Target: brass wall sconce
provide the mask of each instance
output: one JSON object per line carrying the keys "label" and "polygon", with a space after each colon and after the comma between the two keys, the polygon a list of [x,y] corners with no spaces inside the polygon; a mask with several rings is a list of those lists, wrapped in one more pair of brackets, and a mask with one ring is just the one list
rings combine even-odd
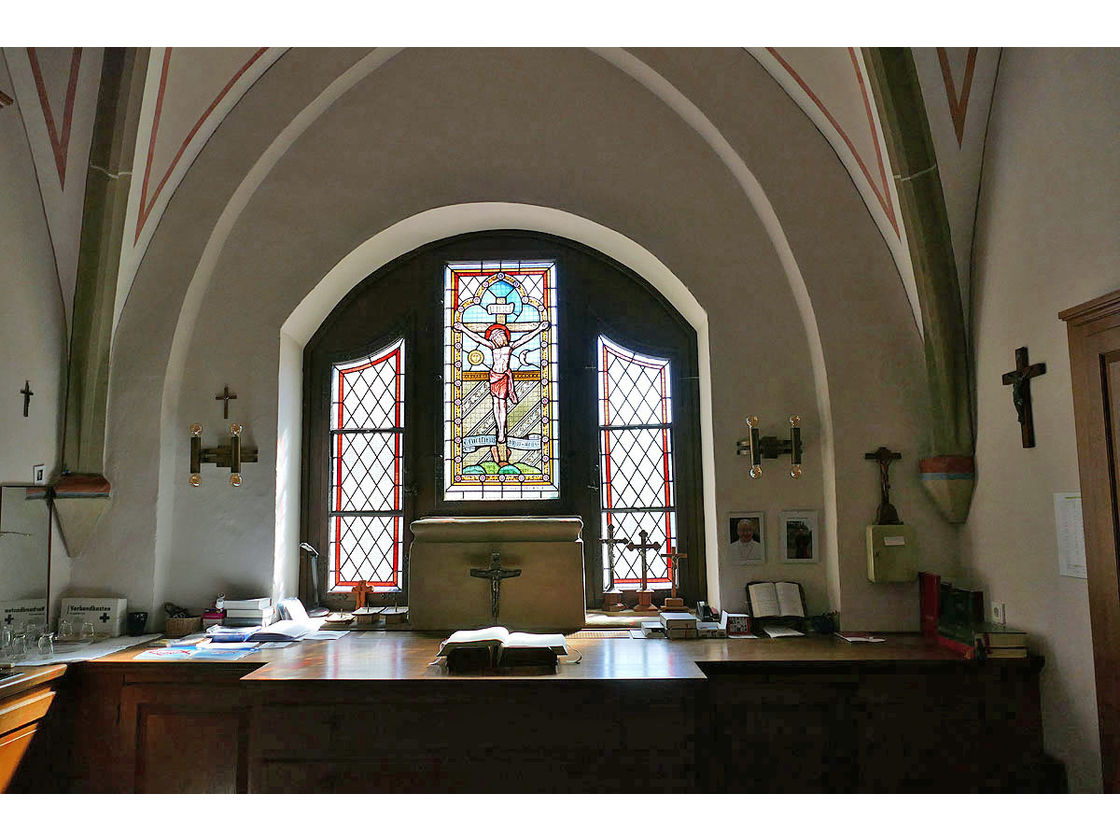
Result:
{"label": "brass wall sconce", "polygon": [[802,459],[803,445],[800,426],[800,416],[790,415],[789,422],[791,430],[789,439],[781,440],[774,436],[761,437],[758,417],[753,415],[746,418],[749,436],[737,441],[737,454],[749,456],[752,460],[749,474],[752,479],[759,479],[763,474],[762,459],[774,459],[787,454],[791,455],[790,476],[795,479],[800,478],[802,474]]}
{"label": "brass wall sconce", "polygon": [[258,459],[258,450],[254,448],[243,448],[241,444],[242,424],[229,424],[230,442],[228,446],[222,446],[211,448],[203,448],[201,441],[203,427],[199,424],[191,424],[190,429],[190,485],[196,487],[201,485],[201,463],[212,463],[221,468],[230,468],[230,484],[236,488],[242,484],[241,468],[243,463],[255,463]]}

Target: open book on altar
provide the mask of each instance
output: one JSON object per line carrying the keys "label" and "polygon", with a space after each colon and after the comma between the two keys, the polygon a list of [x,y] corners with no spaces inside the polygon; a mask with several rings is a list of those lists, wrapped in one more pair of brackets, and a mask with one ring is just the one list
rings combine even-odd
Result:
{"label": "open book on altar", "polygon": [[555,669],[558,655],[569,653],[563,634],[539,634],[520,632],[511,632],[505,627],[496,626],[475,630],[458,630],[441,643],[437,657],[446,657],[448,670],[453,672],[516,668],[523,667]]}

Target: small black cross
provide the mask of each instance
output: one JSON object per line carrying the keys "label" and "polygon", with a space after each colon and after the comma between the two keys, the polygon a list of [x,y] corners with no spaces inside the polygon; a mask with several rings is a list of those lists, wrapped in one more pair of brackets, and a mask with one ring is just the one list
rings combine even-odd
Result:
{"label": "small black cross", "polygon": [[225,385],[222,394],[216,396],[215,399],[224,401],[223,414],[224,419],[228,419],[229,400],[237,398],[237,395],[229,393],[228,385]]}
{"label": "small black cross", "polygon": [[1024,346],[1015,350],[1016,369],[1002,375],[1003,384],[1012,386],[1013,401],[1021,427],[1022,443],[1023,448],[1033,448],[1035,444],[1032,403],[1029,379],[1046,373],[1046,363],[1029,364],[1028,348]]}
{"label": "small black cross", "polygon": [[880,469],[880,479],[881,499],[876,524],[885,525],[902,524],[900,517],[889,499],[890,484],[889,479],[889,469],[891,462],[902,459],[902,453],[894,452],[881,445],[875,452],[865,453],[865,459],[878,461]]}
{"label": "small black cross", "polygon": [[522,570],[502,569],[500,561],[500,552],[492,552],[489,569],[470,569],[470,576],[489,579],[491,586],[491,611],[493,620],[498,621],[500,598],[501,579],[521,576]]}
{"label": "small black cross", "polygon": [[23,413],[23,417],[28,417],[30,398],[35,394],[30,389],[28,380],[25,380],[25,384],[23,389],[18,392],[24,396]]}
{"label": "small black cross", "polygon": [[11,625],[13,621],[13,616],[9,613],[4,620],[5,624]]}
{"label": "small black cross", "polygon": [[104,623],[108,621],[110,617],[108,613],[106,612],[99,616],[100,622]]}

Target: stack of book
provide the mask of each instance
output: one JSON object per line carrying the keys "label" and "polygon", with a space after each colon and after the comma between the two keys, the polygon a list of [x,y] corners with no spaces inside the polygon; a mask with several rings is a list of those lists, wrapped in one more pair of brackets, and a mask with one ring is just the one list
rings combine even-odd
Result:
{"label": "stack of book", "polygon": [[1026,658],[1028,654],[1026,645],[1027,641],[1027,635],[1025,631],[1016,630],[1000,625],[993,625],[987,624],[977,628],[975,634],[975,642],[977,647],[988,658]]}
{"label": "stack of book", "polygon": [[689,612],[661,612],[660,617],[660,622],[667,638],[672,639],[694,639],[698,638],[697,618]]}
{"label": "stack of book", "polygon": [[983,626],[984,610],[983,591],[961,589],[946,583],[941,583],[939,589],[939,613],[936,638],[939,645],[954,651],[968,659],[975,658],[977,651],[976,633]]}
{"label": "stack of book", "polygon": [[229,627],[246,627],[259,626],[263,627],[271,624],[275,617],[274,610],[269,597],[239,600],[219,599],[216,604],[216,609],[225,611],[225,617],[222,621],[222,626]]}

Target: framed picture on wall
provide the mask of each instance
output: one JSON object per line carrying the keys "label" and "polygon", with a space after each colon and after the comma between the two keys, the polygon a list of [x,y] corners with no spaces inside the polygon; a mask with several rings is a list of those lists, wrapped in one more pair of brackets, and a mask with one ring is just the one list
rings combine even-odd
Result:
{"label": "framed picture on wall", "polygon": [[782,563],[819,563],[820,552],[817,511],[808,510],[791,510],[781,512],[779,516],[780,538],[780,555]]}
{"label": "framed picture on wall", "polygon": [[728,537],[730,541],[729,550],[729,561],[734,564],[764,564],[766,560],[764,525],[764,512],[733,512],[729,514]]}

